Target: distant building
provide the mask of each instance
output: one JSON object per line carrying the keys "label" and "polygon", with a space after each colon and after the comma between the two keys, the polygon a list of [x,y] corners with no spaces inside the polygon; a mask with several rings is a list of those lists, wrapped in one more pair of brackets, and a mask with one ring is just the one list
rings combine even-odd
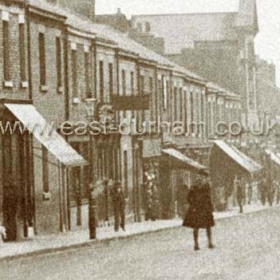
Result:
{"label": "distant building", "polygon": [[119,8],[116,14],[96,15],[95,18],[96,23],[104,24],[108,25],[121,32],[128,34],[130,38],[150,49],[160,54],[164,54],[165,50],[165,42],[164,38],[156,36],[150,32],[150,28],[149,24],[143,26],[132,27],[130,22],[125,15],[121,11]]}
{"label": "distant building", "polygon": [[259,109],[261,113],[269,114],[273,118],[280,115],[280,110],[279,106],[280,102],[280,90],[276,84],[276,66],[272,63],[266,61],[257,56],[256,59],[256,82],[257,94]]}
{"label": "distant building", "polygon": [[95,0],[48,0],[48,2],[57,3],[71,10],[89,18],[93,20],[95,16]]}
{"label": "distant building", "polygon": [[258,121],[256,87],[254,39],[259,30],[258,21],[257,8],[255,0],[240,0],[238,11],[229,13],[174,14],[160,15],[136,15],[132,17],[131,23],[132,27],[152,34],[165,40],[165,53],[169,58],[206,78],[224,87],[241,95],[243,100],[244,121],[251,126]]}

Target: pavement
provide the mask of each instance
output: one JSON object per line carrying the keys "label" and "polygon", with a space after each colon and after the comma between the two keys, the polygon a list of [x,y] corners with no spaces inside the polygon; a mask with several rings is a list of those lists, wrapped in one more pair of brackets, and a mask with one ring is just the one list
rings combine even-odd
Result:
{"label": "pavement", "polygon": [[216,247],[212,250],[207,247],[206,230],[201,230],[199,236],[200,251],[194,251],[193,244],[192,230],[181,226],[154,233],[144,234],[135,238],[116,240],[108,243],[103,241],[98,245],[71,249],[50,254],[44,254],[0,262],[0,279],[11,280],[77,280],[86,280],[90,279],[99,280],[264,280],[280,280],[280,207],[274,207],[247,215],[238,215],[231,218],[216,219],[216,225],[213,229],[213,240]]}
{"label": "pavement", "polygon": [[[32,239],[11,243],[4,243],[0,245],[0,261],[6,261],[24,257],[33,256],[56,252],[61,252],[73,249],[91,246],[104,243],[110,243],[110,241],[127,239],[151,233],[155,233],[174,228],[182,227],[182,219],[175,219],[173,220],[169,220],[147,221],[139,223],[128,224],[126,227],[126,231],[114,232],[113,227],[99,228],[97,230],[97,240],[89,240],[89,234],[87,230],[64,233],[65,234],[58,234],[43,236],[37,236]],[[239,208],[237,207],[224,212],[214,212],[215,221],[219,220],[239,216]],[[248,205],[244,207],[244,215],[264,211],[272,208],[268,206],[256,205]]]}

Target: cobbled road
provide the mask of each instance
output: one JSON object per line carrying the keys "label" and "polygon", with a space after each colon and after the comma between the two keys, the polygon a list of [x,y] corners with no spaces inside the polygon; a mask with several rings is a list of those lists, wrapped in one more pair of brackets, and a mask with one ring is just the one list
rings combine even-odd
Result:
{"label": "cobbled road", "polygon": [[256,213],[222,220],[217,222],[213,232],[216,248],[212,250],[207,249],[206,234],[202,231],[200,235],[200,244],[201,250],[197,252],[193,251],[192,233],[190,229],[180,228],[169,230],[155,234],[150,234],[128,240],[114,241],[108,244],[97,245],[65,252],[46,255],[0,263],[0,279],[48,280],[78,280],[82,279],[119,280],[145,279],[150,280],[216,280],[220,279],[231,280],[280,280],[280,207]]}

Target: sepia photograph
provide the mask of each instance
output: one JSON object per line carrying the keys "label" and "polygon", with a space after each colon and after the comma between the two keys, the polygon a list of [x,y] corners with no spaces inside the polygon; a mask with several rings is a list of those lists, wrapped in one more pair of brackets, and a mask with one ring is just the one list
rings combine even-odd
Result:
{"label": "sepia photograph", "polygon": [[0,279],[7,280],[263,280],[280,280],[280,4],[278,0],[0,0]]}

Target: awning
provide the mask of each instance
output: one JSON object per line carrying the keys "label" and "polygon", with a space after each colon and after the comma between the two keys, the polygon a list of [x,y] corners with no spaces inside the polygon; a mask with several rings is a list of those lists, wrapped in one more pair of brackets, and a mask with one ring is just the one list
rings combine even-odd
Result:
{"label": "awning", "polygon": [[188,169],[201,173],[208,174],[207,168],[199,163],[181,153],[181,152],[175,149],[171,148],[167,149],[164,149],[162,150],[163,154],[167,155],[172,158],[179,161],[185,165]]}
{"label": "awning", "polygon": [[228,144],[221,140],[219,140],[214,142],[215,146],[217,147],[225,154],[240,166],[241,168],[250,173],[254,173],[260,171],[263,167],[257,163],[252,159],[247,156],[239,150],[233,146],[229,146]]}
{"label": "awning", "polygon": [[59,162],[66,166],[79,166],[86,165],[89,163],[80,155],[65,141],[63,137],[58,134],[55,129],[49,124],[46,121],[40,113],[36,109],[33,105],[27,104],[6,104],[5,105],[23,125],[29,132],[33,134],[36,139],[53,155],[57,158]]}
{"label": "awning", "polygon": [[279,166],[280,166],[280,157],[271,151],[271,150],[268,149],[265,151],[266,153],[270,158],[272,162]]}

